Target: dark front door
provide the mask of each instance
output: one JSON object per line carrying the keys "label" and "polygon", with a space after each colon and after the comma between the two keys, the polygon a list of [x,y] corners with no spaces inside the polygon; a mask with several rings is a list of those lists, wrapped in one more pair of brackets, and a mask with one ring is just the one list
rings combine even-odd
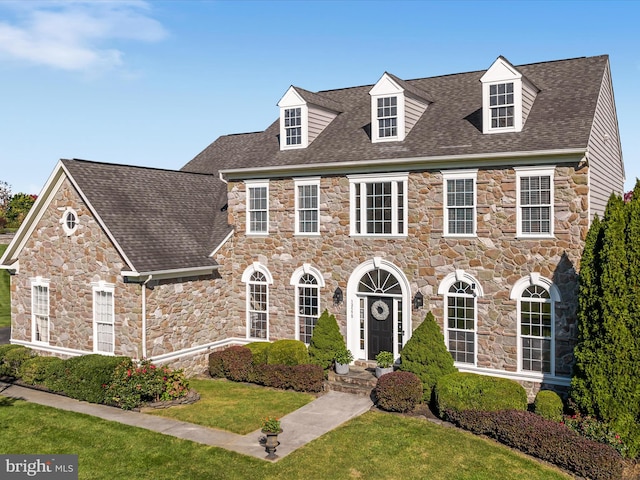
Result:
{"label": "dark front door", "polygon": [[374,360],[377,354],[382,351],[388,351],[393,353],[393,298],[389,297],[368,297],[368,312],[367,316],[368,332],[368,360]]}

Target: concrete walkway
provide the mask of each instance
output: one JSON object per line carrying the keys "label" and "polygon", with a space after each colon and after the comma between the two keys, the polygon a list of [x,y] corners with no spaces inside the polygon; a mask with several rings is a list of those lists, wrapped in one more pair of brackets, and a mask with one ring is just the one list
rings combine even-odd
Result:
{"label": "concrete walkway", "polygon": [[[166,418],[137,412],[127,411],[112,407],[84,402],[58,395],[0,382],[0,395],[65,410],[82,413],[133,426],[142,428],[207,445],[217,447],[260,458],[266,458],[265,448],[259,442],[263,435],[259,429],[246,435],[241,435]],[[280,444],[275,453],[281,458],[351,419],[368,411],[372,406],[371,400],[366,397],[337,392],[329,392],[281,419],[283,433],[278,436]]]}

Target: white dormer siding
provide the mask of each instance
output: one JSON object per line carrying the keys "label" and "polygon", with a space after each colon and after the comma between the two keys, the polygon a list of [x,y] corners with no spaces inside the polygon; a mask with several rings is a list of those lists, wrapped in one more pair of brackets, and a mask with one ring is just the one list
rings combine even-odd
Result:
{"label": "white dormer siding", "polygon": [[[337,115],[337,112],[328,110],[305,100],[304,95],[304,90],[291,86],[282,98],[278,103],[280,110],[280,150],[285,150],[302,148],[306,148],[327,126]],[[312,95],[307,92],[307,96],[316,97],[318,95]]]}
{"label": "white dormer siding", "polygon": [[483,103],[483,133],[487,134],[522,131],[538,91],[537,87],[529,81],[512,65],[503,57],[499,57],[481,78]]}
{"label": "white dormer siding", "polygon": [[371,137],[373,142],[403,141],[407,135],[427,108],[428,102],[412,94],[405,89],[401,80],[396,81],[391,75],[385,73],[369,92],[371,99]]}

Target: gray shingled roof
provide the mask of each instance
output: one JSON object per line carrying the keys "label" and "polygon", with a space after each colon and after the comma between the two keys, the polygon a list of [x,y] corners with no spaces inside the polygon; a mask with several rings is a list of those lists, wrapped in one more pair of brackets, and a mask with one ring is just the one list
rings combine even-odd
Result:
{"label": "gray shingled roof", "polygon": [[486,71],[481,71],[404,81],[427,94],[432,102],[403,142],[372,143],[370,137],[370,85],[351,88],[317,92],[324,97],[332,100],[343,106],[342,111],[307,148],[279,151],[279,126],[277,120],[264,131],[250,134],[225,136],[219,138],[183,167],[182,171],[216,173],[220,170],[295,165],[309,165],[320,163],[362,162],[364,168],[370,160],[486,154],[504,152],[519,152],[586,148],[590,133],[601,83],[608,64],[607,55],[517,66],[518,70],[540,89],[522,132],[483,135],[481,121],[482,96],[480,79]]}
{"label": "gray shingled roof", "polygon": [[203,174],[101,163],[74,159],[61,161],[71,176],[138,272],[145,272],[215,266],[215,261],[208,256],[226,237],[231,230],[227,222],[227,212],[221,210],[226,204],[226,185],[215,176]]}

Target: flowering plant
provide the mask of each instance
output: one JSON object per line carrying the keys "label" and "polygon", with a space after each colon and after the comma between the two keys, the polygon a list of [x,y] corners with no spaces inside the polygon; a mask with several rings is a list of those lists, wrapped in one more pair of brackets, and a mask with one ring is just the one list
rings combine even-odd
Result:
{"label": "flowering plant", "polygon": [[280,420],[274,417],[267,416],[263,419],[262,424],[262,431],[270,433],[278,433],[281,431],[281,427]]}

